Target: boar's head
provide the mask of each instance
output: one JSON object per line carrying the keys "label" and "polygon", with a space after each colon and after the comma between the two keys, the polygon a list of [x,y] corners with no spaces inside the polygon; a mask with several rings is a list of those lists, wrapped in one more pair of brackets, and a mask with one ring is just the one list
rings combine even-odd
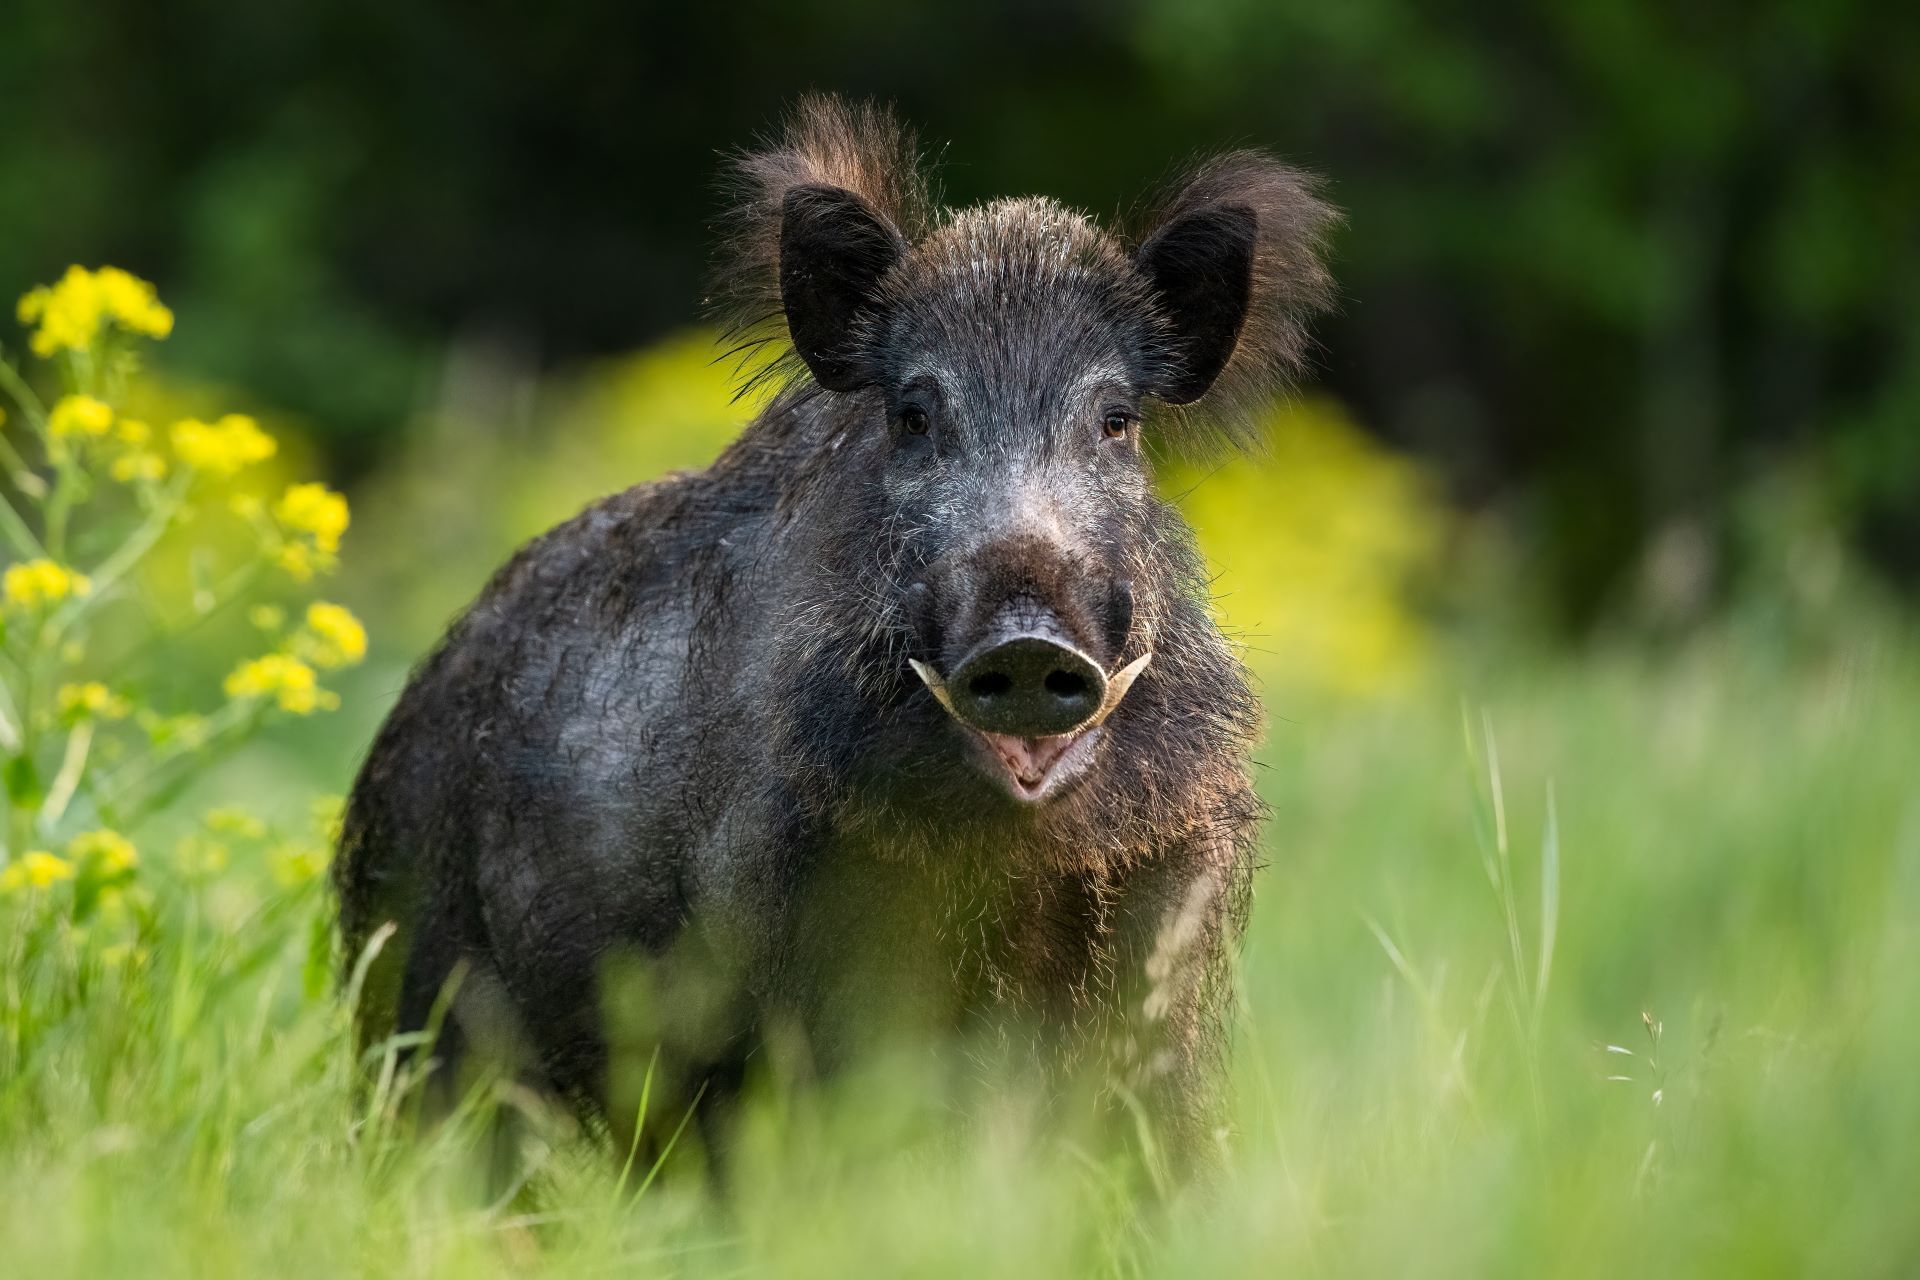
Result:
{"label": "boar's head", "polygon": [[736,260],[722,281],[743,331],[769,321],[806,393],[832,398],[839,425],[832,482],[867,562],[850,569],[896,672],[912,671],[902,693],[937,701],[945,728],[924,749],[1020,804],[1037,804],[1070,788],[1098,752],[1104,725],[1139,681],[1172,678],[1152,667],[1180,567],[1178,518],[1154,495],[1143,436],[1208,434],[1243,441],[1256,411],[1298,370],[1306,347],[1305,320],[1332,297],[1319,250],[1334,216],[1307,177],[1258,152],[1235,152],[1196,166],[1157,203],[1137,235],[1117,234],[1050,200],[1028,197],[945,211],[931,197],[909,139],[883,112],[814,99],[801,106],[784,140],[739,162],[747,188]]}

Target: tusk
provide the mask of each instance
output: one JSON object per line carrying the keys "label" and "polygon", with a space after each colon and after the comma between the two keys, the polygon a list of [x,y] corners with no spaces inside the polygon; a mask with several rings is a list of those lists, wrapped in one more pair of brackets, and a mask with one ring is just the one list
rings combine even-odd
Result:
{"label": "tusk", "polygon": [[[1092,717],[1073,731],[1077,733],[1098,726],[1116,709],[1137,678],[1149,664],[1153,655],[1150,650],[1119,669],[1108,679],[1102,704]],[[930,665],[915,659],[908,659],[909,666],[947,712],[959,719],[945,683]]]}
{"label": "tusk", "polygon": [[1109,678],[1104,699],[1100,708],[1082,728],[1092,728],[1102,723],[1118,706],[1138,676],[1146,669],[1153,655],[1150,650],[1121,668]]}
{"label": "tusk", "polygon": [[931,666],[916,659],[909,659],[909,664],[914,672],[928,688],[939,703],[950,714],[958,718],[944,682]]}

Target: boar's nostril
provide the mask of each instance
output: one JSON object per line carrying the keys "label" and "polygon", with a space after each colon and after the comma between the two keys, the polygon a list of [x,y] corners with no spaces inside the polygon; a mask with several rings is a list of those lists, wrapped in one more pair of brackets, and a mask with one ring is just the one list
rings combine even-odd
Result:
{"label": "boar's nostril", "polygon": [[1059,697],[1068,698],[1083,695],[1087,688],[1087,680],[1080,674],[1063,670],[1055,670],[1048,673],[1043,682],[1045,689]]}
{"label": "boar's nostril", "polygon": [[1011,677],[1004,672],[992,671],[974,677],[968,684],[968,689],[975,697],[990,698],[1010,692],[1013,683]]}
{"label": "boar's nostril", "polygon": [[982,731],[1028,737],[1051,736],[1066,733],[1084,724],[1098,712],[1107,688],[1105,675],[1090,657],[1045,635],[1023,634],[985,645],[960,663],[949,686],[953,692],[952,712],[964,722]]}

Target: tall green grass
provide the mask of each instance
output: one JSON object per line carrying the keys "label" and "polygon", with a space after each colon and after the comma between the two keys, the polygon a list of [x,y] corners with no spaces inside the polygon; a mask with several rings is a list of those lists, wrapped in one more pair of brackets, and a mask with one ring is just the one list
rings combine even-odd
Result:
{"label": "tall green grass", "polygon": [[533,1183],[502,1198],[477,1167],[478,1116],[407,1138],[404,1075],[371,1100],[356,1090],[341,1010],[314,973],[310,929],[324,902],[316,885],[222,901],[205,888],[163,894],[143,965],[88,969],[52,934],[0,938],[0,1272],[12,1275],[1058,1275],[1900,1274],[1920,1264],[1920,650],[1902,623],[1835,619],[1842,642],[1788,656],[1729,629],[1662,654],[1624,648],[1470,669],[1390,704],[1321,704],[1276,693],[1260,775],[1273,815],[1244,966],[1231,1133],[1217,1180],[1161,1209],[1137,1201],[1122,1170],[1072,1148],[1028,1139],[1019,1110],[990,1107],[957,1134],[917,1070],[895,1063],[828,1090],[771,1092],[748,1112],[727,1200],[583,1142],[537,1148]]}

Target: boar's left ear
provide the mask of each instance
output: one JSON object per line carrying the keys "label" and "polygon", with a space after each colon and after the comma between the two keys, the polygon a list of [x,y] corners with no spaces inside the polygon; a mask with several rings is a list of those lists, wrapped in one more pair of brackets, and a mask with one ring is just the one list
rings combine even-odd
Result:
{"label": "boar's left ear", "polygon": [[1334,286],[1322,260],[1325,242],[1339,215],[1319,197],[1314,179],[1260,152],[1242,150],[1197,166],[1159,205],[1153,228],[1139,243],[1133,262],[1149,289],[1163,331],[1147,373],[1149,387],[1164,403],[1183,405],[1204,399],[1208,418],[1232,436],[1245,436],[1258,409],[1292,382],[1304,365],[1310,317],[1333,304]]}
{"label": "boar's left ear", "polygon": [[857,352],[858,323],[878,309],[881,280],[906,251],[904,239],[872,206],[854,192],[826,185],[804,185],[785,192],[779,248],[779,282],[781,301],[795,350],[821,386],[833,391],[849,391],[865,382]]}
{"label": "boar's left ear", "polygon": [[1258,222],[1254,210],[1244,204],[1200,208],[1177,216],[1160,228],[1137,251],[1135,264],[1153,286],[1156,302],[1170,329],[1170,344],[1154,388],[1161,399],[1172,404],[1187,404],[1204,396],[1231,358],[1247,316]]}

